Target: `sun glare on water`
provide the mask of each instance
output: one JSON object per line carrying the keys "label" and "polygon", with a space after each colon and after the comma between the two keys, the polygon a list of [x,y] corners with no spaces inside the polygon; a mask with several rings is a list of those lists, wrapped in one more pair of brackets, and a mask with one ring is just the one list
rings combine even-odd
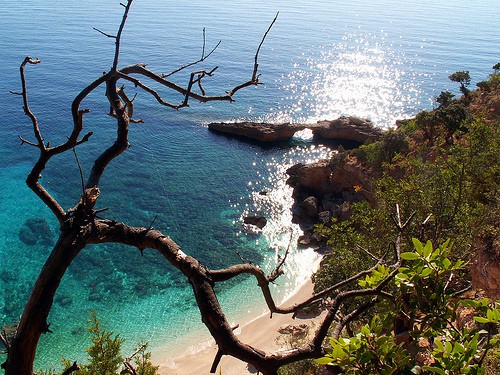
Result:
{"label": "sun glare on water", "polygon": [[346,34],[341,42],[321,47],[317,50],[302,54],[301,58],[295,63],[293,71],[278,81],[286,93],[273,115],[278,121],[309,122],[326,119],[334,119],[343,115],[367,118],[373,121],[375,125],[384,128],[393,127],[396,120],[407,117],[409,113],[413,113],[420,105],[419,73],[412,73],[406,65],[413,64],[402,52],[396,53],[390,44],[386,42],[383,33],[379,35],[369,34],[364,35]]}

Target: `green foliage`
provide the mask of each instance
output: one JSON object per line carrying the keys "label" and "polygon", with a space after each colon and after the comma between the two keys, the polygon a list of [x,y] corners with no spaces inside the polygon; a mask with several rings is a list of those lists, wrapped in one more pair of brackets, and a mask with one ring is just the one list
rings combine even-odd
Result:
{"label": "green foliage", "polygon": [[355,336],[348,338],[330,339],[331,349],[327,349],[327,354],[323,357],[317,360],[317,364],[330,365],[336,365],[344,369],[343,374],[374,374],[387,375],[396,373],[404,369],[408,365],[410,358],[407,350],[400,344],[396,343],[394,337],[386,334],[384,324],[378,315],[371,320],[370,324],[363,325],[360,330]]}
{"label": "green foliage", "polygon": [[429,240],[425,245],[413,238],[414,251],[402,253],[401,258],[407,261],[405,266],[401,267],[394,281],[396,299],[399,309],[403,310],[412,320],[418,323],[412,333],[415,339],[423,335],[433,334],[433,330],[442,330],[446,328],[449,319],[455,320],[456,307],[452,297],[461,287],[460,280],[464,265],[462,259],[455,262],[450,261],[451,247],[449,240],[435,250]]}
{"label": "green foliage", "polygon": [[134,358],[134,361],[136,365],[136,371],[138,375],[158,375],[159,366],[154,366],[151,360],[151,352],[146,351],[148,346],[148,342],[139,342],[137,350],[137,353]]}
{"label": "green foliage", "polygon": [[486,375],[496,375],[500,373],[500,334],[498,334],[492,338],[498,344],[493,347],[487,354],[485,358],[484,362],[486,369]]}
{"label": "green foliage", "polygon": [[[122,344],[125,340],[118,334],[101,329],[100,324],[94,311],[90,311],[90,315],[88,328],[92,345],[86,349],[89,356],[89,364],[81,365],[79,370],[72,373],[82,375],[115,375],[119,373],[118,371],[125,359],[120,354]],[[137,375],[159,375],[159,366],[154,366],[151,360],[151,353],[147,351],[148,343],[140,341],[133,355],[133,358]],[[52,369],[48,370],[39,370],[35,375],[57,375],[56,371]],[[64,358],[61,362],[65,370],[72,366],[72,362]],[[127,361],[132,360],[128,356]]]}
{"label": "green foliage", "polygon": [[489,92],[491,89],[491,83],[488,81],[481,81],[476,84],[477,87],[481,90]]}
{"label": "green foliage", "polygon": [[445,93],[441,93],[437,100],[442,104],[439,108],[431,112],[425,111],[420,112],[415,118],[415,122],[417,126],[424,134],[426,140],[430,141],[432,146],[436,142],[442,140],[450,140],[453,135],[458,131],[467,131],[465,124],[469,119],[469,115],[465,107],[459,103],[447,101],[447,98],[440,97]]}
{"label": "green foliage", "polygon": [[[401,253],[401,258],[405,261],[405,265],[399,268],[397,276],[388,284],[387,289],[393,296],[392,302],[386,302],[379,305],[379,310],[369,324],[362,325],[354,337],[331,339],[325,356],[317,360],[318,364],[339,366],[345,374],[369,374],[434,373],[442,375],[449,374],[485,374],[485,369],[482,362],[487,351],[496,346],[499,342],[490,334],[500,327],[500,309],[485,298],[481,300],[461,300],[456,297],[459,276],[464,265],[462,261],[450,261],[451,247],[449,241],[435,249],[431,242],[423,243],[413,238],[414,251]],[[373,288],[386,279],[391,269],[381,265],[359,283],[362,288]],[[459,327],[455,325],[457,306],[475,309],[476,315],[473,320],[478,324],[468,327]],[[399,341],[392,333],[400,319],[406,319],[409,341]],[[422,337],[432,344],[429,348],[421,348],[416,345]],[[414,353],[420,350],[421,358],[427,358],[426,362],[419,361]]]}
{"label": "green foliage", "polygon": [[[345,221],[334,220],[330,225],[319,225],[317,229],[332,248],[313,279],[317,292],[372,266],[373,262],[366,249],[377,258],[386,252],[387,246],[395,236],[394,224],[389,220],[397,203],[404,216],[414,215],[401,240],[401,249],[407,249],[402,254],[403,263],[393,280],[388,281],[390,259],[359,281],[355,288],[374,288],[384,281],[384,291],[394,296],[378,303],[375,309],[355,322],[358,328],[353,337],[332,340],[332,347],[320,362],[341,367],[348,374],[391,373],[483,374],[487,363],[486,374],[498,373],[500,358],[498,347],[498,338],[493,335],[499,327],[500,309],[488,300],[461,300],[456,296],[468,285],[467,262],[475,254],[478,238],[492,240],[499,238],[500,186],[500,124],[489,107],[480,113],[481,103],[497,103],[500,75],[496,70],[485,86],[489,92],[471,95],[465,100],[454,100],[443,92],[438,102],[442,105],[434,111],[422,112],[393,132],[390,137],[398,136],[405,142],[399,151],[387,139],[350,151],[366,167],[370,167],[376,177],[372,180],[377,207],[373,208],[365,203],[352,204],[352,215]],[[461,90],[467,97],[470,78],[468,72],[457,72],[449,78],[461,84]],[[408,360],[388,358],[384,344],[396,347],[394,355],[408,353]],[[472,310],[476,317],[467,324],[461,323],[463,309]],[[349,313],[359,300],[345,302],[343,313]],[[443,244],[434,249],[433,243]],[[411,239],[420,237],[423,242]]]}
{"label": "green foliage", "polygon": [[[375,182],[377,191],[376,196],[379,204],[374,217],[380,221],[382,216],[389,217],[395,204],[399,204],[403,213],[416,212],[416,216],[409,230],[409,235],[438,243],[442,242],[449,238],[454,238],[456,255],[463,256],[470,254],[474,236],[488,228],[493,232],[492,225],[494,220],[495,205],[499,202],[500,180],[500,158],[497,145],[500,144],[500,131],[499,127],[476,120],[469,124],[467,133],[463,134],[461,140],[452,145],[446,144],[442,147],[434,147],[430,156],[426,153],[421,156],[417,154],[398,160],[384,169],[382,178]],[[405,172],[401,178],[401,171]]]}
{"label": "green foliage", "polygon": [[466,87],[470,85],[470,76],[469,71],[458,71],[454,73],[452,73],[449,77],[449,79],[454,82],[456,82],[460,84],[460,91],[461,91],[463,95],[467,96],[470,92],[468,88]]}
{"label": "green foliage", "polygon": [[362,248],[370,248],[375,255],[380,256],[385,252],[387,245],[394,236],[392,229],[392,224],[389,217],[379,217],[377,211],[370,208],[367,202],[359,202],[351,205],[351,214],[349,220],[341,221],[334,218],[329,225],[320,224],[314,229],[323,236],[328,239],[327,244],[331,247],[331,252],[324,256],[320,269],[312,276],[315,291],[320,291],[356,274],[359,270],[371,267],[373,260]]}
{"label": "green foliage", "polygon": [[436,98],[436,102],[440,104],[442,106],[446,106],[450,103],[452,99],[455,95],[447,91],[442,91],[438,97]]}
{"label": "green foliage", "polygon": [[397,155],[406,153],[409,149],[409,144],[404,132],[397,130],[390,129],[384,133],[380,141],[361,146],[351,152],[361,160],[369,163],[376,168],[380,168],[385,164],[390,163]]}
{"label": "green foliage", "polygon": [[76,373],[86,375],[112,375],[116,374],[123,361],[123,357],[120,355],[121,347],[124,341],[119,335],[112,332],[101,329],[100,324],[94,311],[91,311],[89,321],[89,325],[88,329],[90,334],[90,338],[92,345],[87,348],[87,352],[89,355],[89,364],[81,366],[81,370]]}
{"label": "green foliage", "polygon": [[496,74],[500,69],[500,62],[498,63],[496,63],[492,68]]}

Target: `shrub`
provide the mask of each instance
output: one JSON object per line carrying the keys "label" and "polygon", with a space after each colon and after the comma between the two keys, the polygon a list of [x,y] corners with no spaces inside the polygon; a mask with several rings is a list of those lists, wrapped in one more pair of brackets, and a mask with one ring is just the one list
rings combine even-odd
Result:
{"label": "shrub", "polygon": [[[458,298],[459,279],[464,263],[460,261],[454,262],[450,261],[451,246],[449,241],[435,249],[430,241],[424,244],[413,238],[414,250],[400,254],[405,264],[387,287],[392,296],[379,305],[379,310],[370,323],[362,326],[354,336],[347,338],[332,338],[325,356],[316,361],[320,364],[340,367],[343,374],[356,374],[433,373],[441,375],[450,374],[485,374],[483,363],[485,356],[489,350],[497,345],[498,340],[491,335],[500,325],[500,304],[493,304],[486,298],[478,301]],[[456,313],[458,305],[475,310],[474,320],[476,324],[459,326],[456,323]],[[361,287],[375,287],[386,278],[387,273],[377,269],[360,282]],[[402,319],[406,320],[407,338],[402,340],[392,334],[393,329],[397,333],[397,322]],[[421,345],[422,339],[431,345]]]}

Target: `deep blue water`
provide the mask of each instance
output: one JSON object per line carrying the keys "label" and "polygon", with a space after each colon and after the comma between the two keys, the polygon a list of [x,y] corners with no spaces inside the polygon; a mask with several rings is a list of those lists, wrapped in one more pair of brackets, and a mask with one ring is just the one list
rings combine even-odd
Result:
{"label": "deep blue water", "polygon": [[[491,0],[468,2],[440,1],[279,1],[185,1],[135,0],[125,28],[120,66],[144,61],[153,70],[164,74],[200,57],[203,26],[207,31],[207,49],[222,39],[222,44],[203,67],[220,66],[214,78],[204,83],[209,94],[218,94],[249,78],[256,46],[277,11],[281,14],[261,52],[260,71],[265,85],[239,92],[234,103],[195,104],[178,112],[162,107],[141,91],[136,99],[136,114],[146,122],[132,126],[131,148],[108,168],[102,180],[100,206],[111,208],[103,215],[145,227],[158,215],[154,225],[175,239],[187,254],[194,255],[211,267],[221,267],[239,262],[237,254],[270,268],[279,250],[285,248],[291,231],[299,233],[290,223],[290,191],[284,184],[284,169],[293,163],[327,157],[332,151],[299,138],[290,146],[261,147],[208,132],[205,123],[222,120],[311,121],[347,114],[369,117],[380,127],[392,127],[396,119],[407,117],[422,109],[432,108],[434,98],[442,89],[458,93],[458,87],[446,78],[456,70],[470,70],[473,84],[486,78],[500,57],[499,1]],[[57,226],[50,214],[23,182],[36,156],[36,149],[19,143],[18,134],[31,139],[29,120],[23,115],[20,97],[8,93],[20,89],[18,68],[25,55],[42,58],[42,64],[26,69],[31,108],[38,117],[45,138],[54,144],[62,141],[70,128],[69,106],[77,92],[111,66],[114,43],[91,28],[95,27],[114,34],[123,11],[118,1],[83,1],[0,0],[0,323],[7,324],[18,318],[31,286],[57,236]],[[84,328],[89,309],[94,309],[106,328],[122,332],[128,349],[141,339],[150,340],[152,348],[165,347],[185,336],[195,343],[202,326],[191,292],[182,276],[149,250],[141,257],[137,250],[115,246],[89,247],[79,256],[64,279],[50,318],[53,334],[43,337],[39,350],[38,366],[56,365],[61,355],[83,359],[88,342]],[[86,116],[86,128],[95,131],[91,141],[77,149],[85,173],[89,171],[93,156],[114,138],[114,122],[107,116],[104,92],[98,90],[84,104],[93,111]],[[78,168],[71,153],[53,160],[41,181],[65,207],[71,207],[78,200],[80,188]],[[234,322],[263,308],[253,280],[242,280],[222,286],[220,298]],[[316,259],[311,250],[295,251],[288,266],[288,278],[276,286],[280,296],[289,292],[311,270],[303,265]],[[250,233],[241,226],[241,216],[247,212],[265,214],[271,221],[262,233]],[[32,227],[43,231],[35,245],[26,245],[20,238]],[[186,73],[175,78],[179,84],[187,81]],[[257,193],[263,189],[269,192],[265,197]],[[183,99],[165,94],[170,100]]]}

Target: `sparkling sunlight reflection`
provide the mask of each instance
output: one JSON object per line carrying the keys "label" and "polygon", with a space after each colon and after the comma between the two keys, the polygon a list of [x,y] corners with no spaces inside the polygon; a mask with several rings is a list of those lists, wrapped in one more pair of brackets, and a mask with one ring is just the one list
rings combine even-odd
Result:
{"label": "sparkling sunlight reflection", "polygon": [[370,119],[378,126],[385,128],[395,126],[395,121],[416,112],[420,105],[421,90],[419,86],[420,78],[418,73],[414,73],[406,66],[414,63],[401,52],[397,53],[384,40],[384,35],[368,35],[347,34],[340,43],[324,46],[315,51],[305,53],[294,65],[293,71],[287,76],[281,78],[278,83],[287,94],[270,116],[274,121],[311,122],[324,119],[333,119],[343,115],[353,115]]}

